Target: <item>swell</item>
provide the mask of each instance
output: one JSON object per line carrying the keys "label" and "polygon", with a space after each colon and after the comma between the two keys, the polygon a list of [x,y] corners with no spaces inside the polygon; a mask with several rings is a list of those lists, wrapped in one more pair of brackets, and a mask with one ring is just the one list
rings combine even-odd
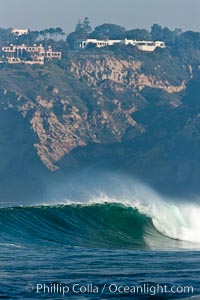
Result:
{"label": "swell", "polygon": [[169,238],[161,234],[154,226],[152,219],[146,215],[141,213],[135,208],[125,206],[118,203],[105,203],[103,204],[93,204],[87,205],[75,204],[55,206],[21,207],[13,208],[4,208],[0,209],[0,224],[1,228],[0,245],[11,243],[11,244],[22,245],[34,244],[45,245],[53,244],[57,246],[62,245],[71,247],[102,248],[110,249],[111,248],[122,249],[147,249],[151,248],[158,249],[189,247],[189,245]]}

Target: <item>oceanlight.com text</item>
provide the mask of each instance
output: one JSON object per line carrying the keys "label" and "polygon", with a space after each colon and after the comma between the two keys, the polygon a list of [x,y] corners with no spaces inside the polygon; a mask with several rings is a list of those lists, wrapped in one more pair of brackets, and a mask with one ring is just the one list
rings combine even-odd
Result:
{"label": "oceanlight.com text", "polygon": [[150,296],[169,294],[193,294],[194,290],[193,286],[181,286],[183,285],[175,286],[171,286],[159,284],[149,284],[145,283],[140,285],[122,285],[114,283],[105,284],[101,285],[97,285],[90,283],[83,284],[78,283],[67,285],[69,284],[53,283],[38,283],[34,285],[28,283],[25,287],[25,291],[28,293],[44,294],[48,295],[57,294],[65,296],[65,295],[74,294],[114,294],[118,295],[122,294],[133,295],[152,295]]}

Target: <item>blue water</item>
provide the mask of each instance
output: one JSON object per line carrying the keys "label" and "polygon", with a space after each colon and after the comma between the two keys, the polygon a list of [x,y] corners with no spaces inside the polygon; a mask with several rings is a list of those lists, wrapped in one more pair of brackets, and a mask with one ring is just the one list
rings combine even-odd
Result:
{"label": "blue water", "polygon": [[38,295],[35,290],[30,293],[25,292],[25,286],[32,284],[35,289],[37,284],[51,284],[56,282],[71,286],[75,284],[86,285],[90,283],[97,285],[101,288],[105,284],[131,285],[136,285],[144,283],[154,284],[181,285],[192,285],[195,291],[194,294],[186,295],[163,295],[140,297],[142,296],[132,296],[135,299],[176,299],[185,296],[200,295],[199,277],[200,273],[200,252],[176,252],[116,250],[108,251],[110,250],[80,248],[58,247],[54,245],[50,247],[35,247],[30,246],[22,249],[9,246],[1,247],[1,299],[61,299],[65,298],[78,299],[117,299],[121,298],[125,299],[129,299],[132,295],[120,294],[122,295],[112,294],[107,291],[103,294],[79,294],[69,293],[64,297],[58,294],[50,294],[46,295],[41,291]]}
{"label": "blue water", "polygon": [[[5,208],[0,209],[0,224],[1,228],[0,243],[1,270],[0,293],[0,299],[143,299],[200,299],[200,248],[198,243],[178,240],[162,234],[155,226],[151,217],[140,212],[135,208],[125,206],[119,203],[106,203],[94,204],[87,205],[76,205],[72,204],[56,206],[48,206]],[[139,286],[167,286],[168,292],[154,295],[151,293],[135,294],[123,291],[122,287]],[[192,286],[194,290],[187,293],[170,293],[169,289],[174,286]],[[69,288],[66,294],[62,295],[63,287]],[[51,287],[58,287],[61,289],[48,290]],[[120,287],[120,292],[115,291],[114,287]],[[83,292],[78,291],[82,285]]]}

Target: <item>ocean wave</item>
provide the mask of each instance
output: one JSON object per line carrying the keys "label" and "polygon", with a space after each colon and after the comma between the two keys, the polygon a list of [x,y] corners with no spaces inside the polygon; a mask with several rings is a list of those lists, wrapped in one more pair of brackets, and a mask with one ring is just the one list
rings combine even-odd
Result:
{"label": "ocean wave", "polygon": [[22,244],[25,243],[51,243],[64,245],[70,247],[92,247],[144,249],[154,248],[155,249],[200,248],[200,206],[198,198],[188,199],[175,199],[164,197],[146,185],[132,178],[122,175],[102,172],[98,172],[93,174],[82,174],[50,189],[46,197],[48,203],[40,205],[3,208],[0,209],[0,224],[1,228],[0,243]]}
{"label": "ocean wave", "polygon": [[[186,237],[191,228],[187,229],[185,221],[178,208],[173,206],[173,210],[165,205],[165,215],[158,203],[150,206],[138,202],[134,206],[129,203],[119,203],[110,198],[110,202],[105,201],[105,197],[82,204],[70,203],[63,205],[47,205],[26,207],[4,208],[0,209],[0,224],[1,228],[0,245],[4,243],[11,243],[20,245],[31,244],[35,244],[46,245],[51,244],[78,247],[116,249],[166,249],[195,248],[200,246],[188,242],[181,241],[182,236],[176,237],[177,232],[183,233],[183,227],[186,232]],[[184,208],[182,212],[187,212]]]}

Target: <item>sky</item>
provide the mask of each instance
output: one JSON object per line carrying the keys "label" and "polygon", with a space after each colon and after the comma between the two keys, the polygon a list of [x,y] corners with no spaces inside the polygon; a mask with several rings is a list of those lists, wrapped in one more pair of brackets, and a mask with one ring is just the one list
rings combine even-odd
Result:
{"label": "sky", "polygon": [[0,27],[6,28],[10,27],[17,28],[42,29],[50,27],[62,27],[66,33],[73,31],[78,19],[82,19],[87,16],[90,20],[93,27],[105,23],[112,23],[124,26],[128,29],[139,28],[143,28],[150,29],[152,24],[157,23],[163,26],[167,26],[171,29],[180,28],[184,30],[189,30],[200,31],[200,21],[199,17],[200,7],[200,0],[0,0]]}

